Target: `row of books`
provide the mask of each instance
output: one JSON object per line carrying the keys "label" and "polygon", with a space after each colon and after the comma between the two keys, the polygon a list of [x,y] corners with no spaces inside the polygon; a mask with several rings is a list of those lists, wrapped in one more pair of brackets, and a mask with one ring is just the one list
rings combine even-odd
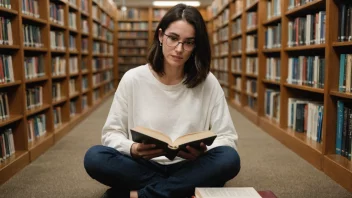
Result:
{"label": "row of books", "polygon": [[65,32],[61,31],[55,31],[51,30],[50,33],[50,43],[51,49],[56,50],[65,50],[66,46],[65,47],[65,42],[64,38]]}
{"label": "row of books", "polygon": [[267,13],[267,18],[268,20],[272,18],[277,16],[281,16],[281,0],[270,0],[268,1],[267,2],[267,7],[266,5],[267,11],[266,9]]}
{"label": "row of books", "polygon": [[214,46],[214,54],[215,56],[226,55],[228,54],[229,47],[229,43],[228,42],[224,42]]}
{"label": "row of books", "polygon": [[25,77],[27,79],[39,78],[40,77],[45,76],[45,73],[44,60],[43,56],[35,56],[33,57],[24,57],[24,61]]}
{"label": "row of books", "polygon": [[0,0],[0,7],[4,7],[10,9],[11,9],[11,0]]}
{"label": "row of books", "polygon": [[118,51],[119,55],[145,55],[147,54],[147,50],[143,48],[136,48],[138,49],[132,48],[125,48],[123,49],[119,49]]}
{"label": "row of books", "polygon": [[335,149],[337,154],[347,158],[351,160],[352,138],[352,108],[349,102],[338,100],[337,103],[337,119],[336,140],[336,145]]}
{"label": "row of books", "polygon": [[288,127],[292,128],[295,131],[301,133],[306,133],[307,138],[311,139],[314,141],[321,143],[322,141],[322,125],[324,109],[323,103],[303,99],[295,98],[289,98],[288,103]]}
{"label": "row of books", "polygon": [[40,17],[39,9],[39,5],[38,0],[22,0],[22,13],[28,15],[38,18]]}
{"label": "row of books", "polygon": [[143,39],[148,39],[148,32],[118,32],[118,35],[119,39],[128,38]]}
{"label": "row of books", "polygon": [[289,47],[294,46],[306,45],[321,44],[325,43],[326,27],[326,22],[325,24],[326,18],[326,13],[325,11],[321,11],[315,14],[309,14],[304,17],[298,17],[294,19],[288,23],[288,45]]}
{"label": "row of books", "polygon": [[258,49],[258,37],[255,33],[255,35],[247,35],[246,38],[246,52],[250,52],[255,51]]}
{"label": "row of books", "polygon": [[233,57],[231,60],[231,72],[242,72],[242,58],[238,57],[237,58]]}
{"label": "row of books", "polygon": [[251,79],[249,80],[247,80],[246,83],[246,93],[256,96],[257,96],[257,80]]}
{"label": "row of books", "polygon": [[49,18],[52,22],[57,23],[61,25],[64,25],[64,5],[60,4],[57,4],[53,2],[50,2],[49,9],[50,18]]}
{"label": "row of books", "polygon": [[93,72],[97,72],[96,71],[108,68],[112,68],[113,66],[113,59],[111,58],[93,58],[92,61],[92,68]]}
{"label": "row of books", "polygon": [[119,30],[124,30],[128,31],[137,30],[148,30],[148,23],[144,22],[119,22],[118,25]]}
{"label": "row of books", "polygon": [[13,132],[12,133],[12,128],[5,128],[3,132],[0,133],[0,164],[6,160],[8,158],[15,154],[15,146]]}
{"label": "row of books", "polygon": [[61,91],[61,83],[59,82],[53,82],[52,87],[52,99],[53,101],[57,101],[61,99],[62,98]]}
{"label": "row of books", "polygon": [[222,26],[228,23],[229,19],[229,12],[230,12],[228,8],[226,8],[218,17],[214,19],[215,29],[217,29]]}
{"label": "row of books", "polygon": [[145,10],[134,8],[129,8],[125,11],[118,12],[118,19],[122,20],[123,19],[139,19],[144,18],[142,17],[146,15],[147,10]]}
{"label": "row of books", "polygon": [[72,30],[77,30],[77,26],[76,21],[77,23],[77,17],[76,13],[72,12],[69,12],[68,20],[69,24],[69,28],[74,29]]}
{"label": "row of books", "polygon": [[82,82],[82,91],[88,90],[88,79],[85,75],[82,79],[81,84]]}
{"label": "row of books", "polygon": [[247,57],[246,60],[246,73],[249,74],[258,75],[259,71],[258,64],[259,66],[258,61],[258,57]]}
{"label": "row of books", "polygon": [[247,22],[246,24],[247,30],[254,28],[256,28],[258,24],[258,19],[257,12],[248,12],[247,15]]}
{"label": "row of books", "polygon": [[77,111],[76,105],[77,103],[77,99],[73,100],[71,100],[70,103],[70,117],[74,117],[76,115]]}
{"label": "row of books", "polygon": [[12,29],[12,24],[10,19],[4,17],[0,17],[0,45],[11,45],[13,44]]}
{"label": "row of books", "polygon": [[0,84],[12,82],[14,82],[15,79],[14,76],[13,68],[12,57],[11,55],[6,55],[0,54]]}
{"label": "row of books", "polygon": [[219,83],[224,85],[228,85],[228,76],[229,76],[227,72],[225,72],[217,70],[218,71],[213,71],[214,76],[218,79]]}
{"label": "row of books", "polygon": [[226,57],[222,57],[224,58],[214,59],[213,62],[213,69],[219,71],[227,72],[228,70],[228,58]]}
{"label": "row of books", "polygon": [[46,115],[44,114],[40,114],[29,118],[27,121],[27,126],[28,126],[27,130],[28,134],[28,142],[32,142],[36,139],[46,134]]}
{"label": "row of books", "polygon": [[247,106],[253,110],[253,111],[257,111],[257,98],[255,97],[253,97],[249,95],[247,95]]}
{"label": "row of books", "polygon": [[0,121],[3,120],[5,120],[9,118],[10,117],[9,104],[9,99],[7,93],[1,92],[0,93]]}
{"label": "row of books", "polygon": [[242,51],[242,38],[240,37],[241,38],[233,39],[231,42],[231,52],[234,53],[241,53]]}
{"label": "row of books", "polygon": [[287,82],[291,84],[303,85],[312,87],[317,88],[324,88],[325,66],[325,59],[324,57],[316,56],[300,56],[298,57],[290,57],[289,59],[288,70],[288,75]]}
{"label": "row of books", "polygon": [[232,36],[237,35],[242,33],[242,20],[241,18],[237,18],[232,24],[232,29],[231,33],[232,31]]}
{"label": "row of books", "polygon": [[37,108],[43,105],[43,86],[36,86],[32,88],[26,88],[26,109],[29,110]]}
{"label": "row of books", "polygon": [[278,25],[273,26],[269,26],[265,31],[265,39],[264,48],[268,49],[277,48],[281,48],[281,23],[276,24]]}
{"label": "row of books", "polygon": [[93,103],[94,103],[98,101],[100,97],[100,90],[99,89],[95,89],[94,91],[93,89],[93,99],[92,97]]}
{"label": "row of books", "polygon": [[266,79],[269,80],[276,81],[280,81],[281,75],[281,59],[276,57],[271,57],[266,59]]}
{"label": "row of books", "polygon": [[278,123],[279,123],[280,117],[280,92],[279,90],[267,89],[265,91],[265,98],[264,103],[265,115],[269,118],[276,121]]}
{"label": "row of books", "polygon": [[70,57],[69,60],[69,70],[70,74],[74,74],[79,73],[78,62],[78,57]]}
{"label": "row of books", "polygon": [[62,125],[62,120],[61,107],[59,106],[57,106],[53,108],[53,116],[54,124],[54,128],[57,128]]}
{"label": "row of books", "polygon": [[57,57],[52,57],[51,63],[52,71],[52,76],[59,76],[66,75],[66,59],[65,57],[55,56]]}
{"label": "row of books", "polygon": [[[229,30],[228,26],[221,28],[218,32],[218,34],[219,42],[226,41],[228,40],[228,31],[229,33],[228,29]],[[214,44],[217,44],[218,42],[215,42],[214,40]]]}
{"label": "row of books", "polygon": [[69,95],[71,96],[76,94],[77,92],[78,94],[78,90],[76,88],[76,79],[74,78],[70,78],[69,83]]}
{"label": "row of books", "polygon": [[345,41],[351,41],[352,39],[352,4],[350,3],[345,2],[341,4],[339,4],[339,15],[338,22],[339,26],[338,35],[338,41],[342,42]]}
{"label": "row of books", "polygon": [[22,24],[23,33],[24,41],[24,45],[27,47],[43,47],[43,43],[42,40],[40,27],[35,25]]}
{"label": "row of books", "polygon": [[302,6],[306,4],[317,0],[289,0],[288,5],[288,10],[290,10],[300,6]]}
{"label": "row of books", "polygon": [[339,91],[342,92],[346,92],[350,93],[352,89],[351,83],[352,79],[351,75],[352,71],[352,54],[340,54],[340,59],[339,78]]}
{"label": "row of books", "polygon": [[83,111],[87,109],[88,107],[88,99],[87,95],[83,95],[82,98],[81,104],[82,110]]}
{"label": "row of books", "polygon": [[242,87],[242,78],[240,77],[235,77],[234,81],[235,83],[233,87],[234,88],[239,91],[241,91]]}
{"label": "row of books", "polygon": [[118,63],[121,64],[146,64],[146,58],[144,57],[118,57]]}
{"label": "row of books", "polygon": [[130,46],[139,47],[147,47],[148,42],[146,41],[148,40],[142,39],[138,39],[134,40],[120,40],[119,43],[118,47],[120,48],[127,47],[132,47]]}

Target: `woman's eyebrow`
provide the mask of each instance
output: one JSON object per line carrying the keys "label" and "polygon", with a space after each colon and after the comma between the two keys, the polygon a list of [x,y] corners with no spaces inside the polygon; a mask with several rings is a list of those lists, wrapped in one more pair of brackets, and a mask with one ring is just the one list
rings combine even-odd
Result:
{"label": "woman's eyebrow", "polygon": [[[174,36],[181,37],[176,33],[172,32],[168,33]],[[188,40],[195,39],[195,37],[188,37],[190,38],[185,38]]]}

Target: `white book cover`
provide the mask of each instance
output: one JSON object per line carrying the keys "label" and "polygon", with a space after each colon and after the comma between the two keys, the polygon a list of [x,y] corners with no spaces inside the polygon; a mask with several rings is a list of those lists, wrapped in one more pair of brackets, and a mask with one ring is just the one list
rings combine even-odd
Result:
{"label": "white book cover", "polygon": [[195,194],[196,198],[261,198],[261,197],[257,191],[252,187],[226,187],[224,188],[196,188],[195,190]]}

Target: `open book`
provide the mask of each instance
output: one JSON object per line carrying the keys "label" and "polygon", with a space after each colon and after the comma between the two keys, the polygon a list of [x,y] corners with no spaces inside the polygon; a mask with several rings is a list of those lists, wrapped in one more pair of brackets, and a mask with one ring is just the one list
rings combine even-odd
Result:
{"label": "open book", "polygon": [[189,152],[186,148],[187,145],[199,149],[200,147],[200,143],[202,142],[208,146],[212,144],[216,137],[216,136],[213,132],[209,131],[196,132],[190,133],[180,137],[173,141],[166,135],[158,131],[139,126],[131,129],[132,140],[135,142],[149,144],[155,144],[157,148],[161,148],[165,150],[165,155],[168,159],[173,160],[176,156],[179,150],[184,150],[182,151]]}
{"label": "open book", "polygon": [[196,198],[261,198],[260,194],[252,187],[215,187],[213,188],[208,187],[204,188],[196,188],[195,190],[195,194]]}

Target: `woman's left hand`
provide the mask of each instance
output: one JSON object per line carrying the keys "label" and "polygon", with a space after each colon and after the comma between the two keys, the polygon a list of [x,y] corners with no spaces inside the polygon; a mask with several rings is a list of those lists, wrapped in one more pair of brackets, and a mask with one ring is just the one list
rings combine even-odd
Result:
{"label": "woman's left hand", "polygon": [[192,147],[188,145],[186,147],[188,151],[189,152],[185,152],[181,150],[180,150],[177,155],[178,156],[185,159],[190,160],[194,160],[196,159],[207,151],[207,149],[206,145],[202,142],[200,145],[200,149],[199,150]]}

